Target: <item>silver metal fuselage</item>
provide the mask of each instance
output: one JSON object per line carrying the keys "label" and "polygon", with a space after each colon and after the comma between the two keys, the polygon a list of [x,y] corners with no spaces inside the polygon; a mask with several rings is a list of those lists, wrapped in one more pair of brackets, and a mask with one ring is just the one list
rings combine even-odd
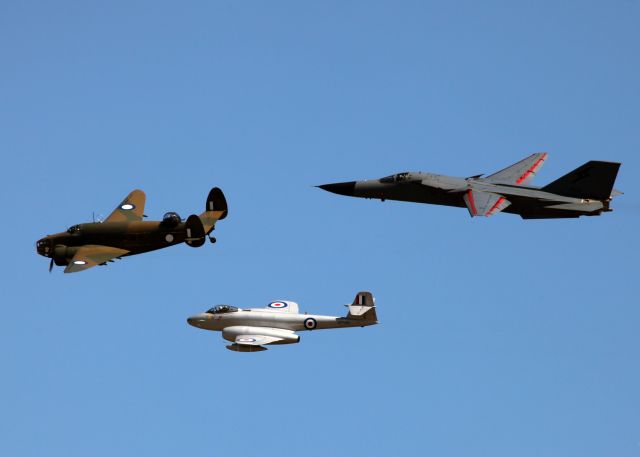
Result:
{"label": "silver metal fuselage", "polygon": [[[238,311],[224,314],[218,314],[202,313],[188,318],[188,323],[196,327],[207,330],[222,331],[227,327],[244,326],[280,329],[297,332],[297,331],[353,327],[362,327],[378,323],[359,319],[350,319],[346,317],[341,317],[310,314],[286,313],[261,309],[239,309]],[[305,322],[309,319],[315,320],[315,325],[313,329],[305,328]]]}

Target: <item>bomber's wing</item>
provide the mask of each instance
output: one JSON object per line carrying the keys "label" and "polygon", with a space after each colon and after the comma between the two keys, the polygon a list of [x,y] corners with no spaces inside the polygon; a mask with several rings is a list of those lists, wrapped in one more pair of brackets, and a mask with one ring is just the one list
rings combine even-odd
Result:
{"label": "bomber's wing", "polygon": [[139,221],[143,220],[145,202],[146,198],[145,193],[141,190],[133,190],[114,210],[105,220],[104,222],[116,222]]}
{"label": "bomber's wing", "polygon": [[67,266],[64,271],[64,273],[70,273],[82,271],[97,265],[103,264],[116,258],[118,258],[128,253],[129,251],[109,246],[95,245],[85,245],[87,246],[80,247]]}
{"label": "bomber's wing", "polygon": [[548,155],[547,153],[535,153],[519,162],[493,174],[484,179],[485,181],[493,183],[499,183],[515,185],[525,185],[529,183],[544,163]]}
{"label": "bomber's wing", "polygon": [[511,203],[502,196],[494,193],[476,190],[469,190],[463,197],[471,216],[490,216],[503,210],[511,204]]}

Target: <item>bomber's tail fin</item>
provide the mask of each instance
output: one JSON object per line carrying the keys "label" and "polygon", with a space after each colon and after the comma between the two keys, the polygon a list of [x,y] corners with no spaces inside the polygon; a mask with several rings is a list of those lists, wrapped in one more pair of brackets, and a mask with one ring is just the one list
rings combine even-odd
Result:
{"label": "bomber's tail fin", "polygon": [[212,231],[216,222],[225,218],[228,213],[228,207],[226,199],[221,189],[215,187],[211,189],[208,195],[205,206],[205,211],[199,215],[205,229],[205,233],[208,234]]}
{"label": "bomber's tail fin", "polygon": [[346,318],[353,319],[360,319],[368,323],[377,323],[377,318],[375,306],[375,300],[373,296],[370,292],[364,291],[362,292],[358,292],[352,304],[348,305],[349,312]]}
{"label": "bomber's tail fin", "polygon": [[613,188],[619,168],[621,164],[616,162],[590,161],[556,180],[541,189],[548,192],[570,197],[599,200],[603,201],[608,200],[612,197]]}

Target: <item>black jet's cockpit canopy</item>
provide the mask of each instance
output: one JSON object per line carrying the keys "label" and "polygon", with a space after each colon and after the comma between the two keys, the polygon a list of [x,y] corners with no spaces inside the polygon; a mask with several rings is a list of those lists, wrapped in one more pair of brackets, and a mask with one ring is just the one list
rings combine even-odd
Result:
{"label": "black jet's cockpit canopy", "polygon": [[399,173],[385,177],[380,179],[380,182],[385,183],[394,183],[406,181],[410,178],[410,173],[408,172],[402,172],[404,173]]}
{"label": "black jet's cockpit canopy", "polygon": [[206,313],[211,314],[220,314],[233,312],[237,312],[238,308],[235,307],[230,305],[218,305],[208,310]]}
{"label": "black jet's cockpit canopy", "polygon": [[162,221],[162,225],[165,226],[170,227],[174,227],[178,225],[181,221],[181,219],[178,213],[174,212],[170,211],[172,212],[166,212],[163,217]]}
{"label": "black jet's cockpit canopy", "polygon": [[70,234],[75,234],[80,232],[80,225],[73,225],[67,229],[67,232]]}

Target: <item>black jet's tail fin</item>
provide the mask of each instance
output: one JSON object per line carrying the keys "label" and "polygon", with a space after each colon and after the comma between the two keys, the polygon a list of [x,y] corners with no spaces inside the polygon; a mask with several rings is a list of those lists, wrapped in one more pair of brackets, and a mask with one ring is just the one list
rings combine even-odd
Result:
{"label": "black jet's tail fin", "polygon": [[577,198],[600,200],[607,200],[611,198],[614,183],[616,179],[619,168],[621,164],[613,162],[594,161],[590,161],[556,180],[541,189],[544,191],[565,196]]}

